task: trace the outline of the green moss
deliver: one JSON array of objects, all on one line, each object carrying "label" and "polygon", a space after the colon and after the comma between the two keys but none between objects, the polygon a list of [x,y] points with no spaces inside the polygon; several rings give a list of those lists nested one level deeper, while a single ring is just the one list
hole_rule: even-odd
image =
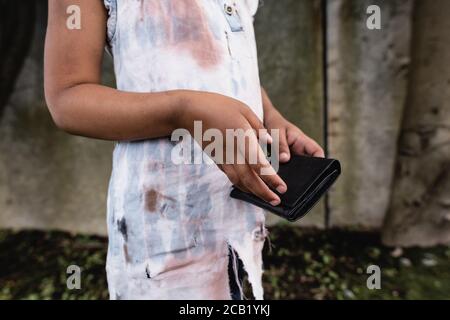
[{"label": "green moss", "polygon": [[[450,299],[450,249],[445,246],[436,247],[427,249],[415,248],[405,249],[402,255],[394,258],[391,254],[393,249],[381,245],[378,234],[351,231],[335,230],[323,232],[291,228],[273,229],[271,236],[274,247],[271,254],[267,254],[265,278],[267,297],[286,299],[409,299]],[[378,265],[381,269],[381,290],[369,290],[365,284],[369,275],[365,272],[370,265]]]},{"label": "green moss", "polygon": [[[106,256],[106,239],[96,237],[74,236],[65,233],[53,232],[46,233],[30,231],[16,233],[3,230],[0,234],[0,299],[107,299],[107,291],[104,267]],[[72,264],[79,265],[82,269],[82,286],[80,290],[68,290],[66,284],[67,276],[66,272],[67,267]]]},{"label": "green moss", "polygon": [[[381,246],[378,234],[339,230],[319,231],[287,227],[275,227],[271,229],[272,252],[265,248],[265,268],[264,283],[267,299],[450,299],[450,247],[442,246],[427,249],[415,248],[405,249],[400,257],[391,256],[392,248]],[[59,232],[46,232],[26,231],[22,232],[0,231],[0,299],[108,299],[108,294],[104,267],[107,246],[106,239],[98,237],[76,236]],[[74,263],[82,268],[82,286],[80,290],[68,290],[66,286],[66,267]],[[371,263],[380,266],[382,273],[381,290],[369,290],[366,286],[367,275],[366,270]]]}]

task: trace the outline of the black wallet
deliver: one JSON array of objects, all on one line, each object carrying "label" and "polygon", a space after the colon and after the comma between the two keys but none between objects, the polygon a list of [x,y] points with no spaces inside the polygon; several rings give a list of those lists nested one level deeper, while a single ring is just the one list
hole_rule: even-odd
[{"label": "black wallet", "polygon": [[279,206],[274,206],[252,194],[245,193],[234,186],[230,194],[231,198],[239,199],[250,203],[267,210],[287,220],[292,222],[304,217],[326,192],[336,180],[341,172],[341,167],[338,160],[332,159],[293,155],[288,163],[280,164],[278,174],[285,182],[288,188],[286,194],[279,194],[276,190],[272,190],[280,196],[281,202]]}]

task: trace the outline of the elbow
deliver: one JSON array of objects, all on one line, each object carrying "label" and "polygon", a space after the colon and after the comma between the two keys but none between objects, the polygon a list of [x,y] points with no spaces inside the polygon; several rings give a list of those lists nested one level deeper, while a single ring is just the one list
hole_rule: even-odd
[{"label": "elbow", "polygon": [[72,118],[69,112],[70,108],[65,98],[64,100],[63,94],[46,94],[46,103],[53,121],[58,128],[68,133],[73,133],[73,126],[71,118]]},{"label": "elbow", "polygon": [[75,132],[74,131],[69,120],[66,115],[62,111],[58,110],[54,110],[56,111],[50,111],[53,121],[55,124],[57,128],[68,133],[72,134]]}]

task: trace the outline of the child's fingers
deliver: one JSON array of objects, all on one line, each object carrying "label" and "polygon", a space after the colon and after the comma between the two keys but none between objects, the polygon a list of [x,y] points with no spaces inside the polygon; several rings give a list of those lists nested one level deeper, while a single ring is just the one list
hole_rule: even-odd
[{"label": "child's fingers", "polygon": [[238,187],[247,189],[251,191],[255,195],[274,206],[278,205],[280,202],[280,198],[272,191],[269,188],[257,174],[252,170],[250,166],[246,165],[236,165],[234,169],[235,169],[238,174],[239,178],[239,182]]}]

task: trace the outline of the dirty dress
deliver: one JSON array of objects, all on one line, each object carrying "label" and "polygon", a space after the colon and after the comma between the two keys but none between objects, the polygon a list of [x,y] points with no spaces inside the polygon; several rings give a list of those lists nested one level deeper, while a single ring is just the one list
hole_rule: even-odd
[{"label": "dirty dress", "polygon": [[[231,184],[225,175],[213,164],[174,164],[171,157],[175,143],[168,138],[140,141],[121,141],[116,143],[113,155],[113,169],[109,185],[107,219],[109,242],[106,270],[111,299],[230,299],[228,268],[230,246],[242,261],[255,298],[263,299],[261,253],[266,234],[264,213],[261,209],[229,197]],[[217,93],[237,99],[248,105],[259,118],[263,118],[262,101],[253,24],[253,17],[258,7],[258,0],[103,0],[108,13],[107,33],[108,49],[113,57],[118,90],[134,92],[158,92],[177,89],[199,90]]]}]

